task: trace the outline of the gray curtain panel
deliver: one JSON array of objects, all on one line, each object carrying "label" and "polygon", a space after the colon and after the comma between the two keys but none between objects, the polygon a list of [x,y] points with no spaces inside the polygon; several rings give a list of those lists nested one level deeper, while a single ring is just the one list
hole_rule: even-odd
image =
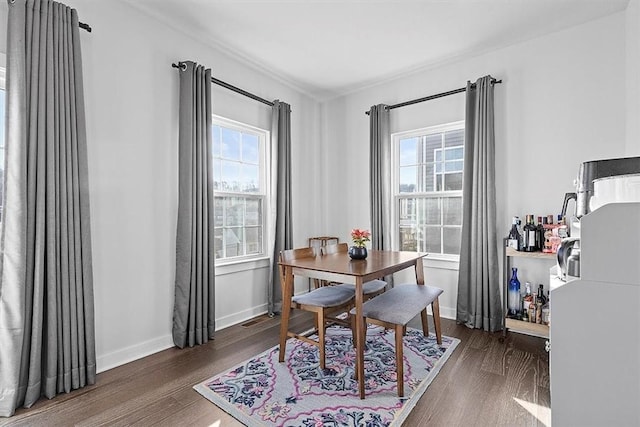
[{"label": "gray curtain panel", "polygon": [[369,112],[370,128],[370,192],[371,226],[371,249],[386,250],[391,250],[391,234],[392,228],[390,214],[392,207],[392,200],[390,179],[391,175],[391,147],[389,125],[389,110],[387,105],[381,104],[371,107]]},{"label": "gray curtain panel", "polygon": [[274,190],[272,194],[272,202],[276,210],[272,214],[273,222],[272,227],[272,272],[268,289],[268,309],[270,315],[281,312],[282,306],[282,291],[280,283],[280,275],[277,262],[280,251],[293,248],[292,217],[291,168],[291,126],[290,122],[291,108],[289,104],[275,100],[272,109],[271,154],[272,186]]},{"label": "gray curtain panel", "polygon": [[179,81],[179,199],[176,240],[176,260],[175,293],[172,334],[175,345],[180,348],[203,344],[214,338],[215,326],[215,261],[214,238],[214,208],[212,156],[211,70],[190,61],[180,62]]},{"label": "gray curtain panel", "polygon": [[10,417],[18,406],[29,407],[43,395],[49,398],[95,382],[96,368],[93,288],[86,133],[79,31],[77,12],[57,2],[14,0],[8,2],[5,174],[4,210],[0,230],[0,415]]},{"label": "gray curtain panel", "polygon": [[[389,124],[390,112],[387,105],[380,104],[371,107],[369,111],[370,129],[370,205],[371,227],[371,248],[378,250],[391,250],[391,234],[394,227],[391,223],[392,198],[391,189],[391,145]],[[384,277],[388,285],[393,288],[393,275]]]},{"label": "gray curtain panel", "polygon": [[468,81],[466,95],[465,140],[462,233],[458,285],[457,312],[457,321],[473,328],[480,328],[492,332],[502,329],[502,309],[500,295],[499,270],[497,249],[495,171],[494,100],[492,79],[490,75],[481,78],[473,85]]}]

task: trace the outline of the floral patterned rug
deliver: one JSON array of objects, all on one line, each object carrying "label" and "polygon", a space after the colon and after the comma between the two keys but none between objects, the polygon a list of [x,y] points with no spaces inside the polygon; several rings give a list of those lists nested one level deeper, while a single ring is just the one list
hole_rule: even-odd
[{"label": "floral patterned rug", "polygon": [[288,339],[285,363],[278,363],[278,345],[226,372],[193,386],[200,394],[248,426],[400,426],[456,347],[460,340],[443,336],[441,345],[437,345],[434,334],[424,337],[421,331],[409,328],[404,339],[405,377],[405,397],[401,399],[397,396],[394,343],[394,332],[371,327],[367,334],[367,349],[365,353],[365,372],[366,400],[359,399],[357,382],[353,379],[355,358],[350,329],[332,325],[326,332],[326,370],[319,369],[317,348],[301,341]]}]

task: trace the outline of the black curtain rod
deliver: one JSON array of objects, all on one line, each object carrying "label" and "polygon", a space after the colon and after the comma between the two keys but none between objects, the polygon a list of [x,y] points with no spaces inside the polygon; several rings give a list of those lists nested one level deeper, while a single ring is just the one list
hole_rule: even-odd
[{"label": "black curtain rod", "polygon": [[[270,106],[274,106],[274,103],[237,87],[215,78],[211,76],[211,81],[216,84],[238,93],[255,100]],[[172,63],[172,68],[178,68],[182,70],[186,69],[186,65],[183,63],[176,64]]]},{"label": "black curtain rod", "polygon": [[87,24],[80,22],[79,23],[79,28],[83,29],[90,33],[92,31],[91,27]]},{"label": "black curtain rod", "polygon": [[[393,109],[415,104],[455,94],[463,92],[466,92],[466,87],[462,87],[457,89],[421,98],[400,103],[387,106],[387,109]],[[502,80],[491,79],[491,83],[494,84],[502,83]],[[470,86],[475,88],[475,82]],[[365,114],[369,116],[369,111],[366,111]]]}]

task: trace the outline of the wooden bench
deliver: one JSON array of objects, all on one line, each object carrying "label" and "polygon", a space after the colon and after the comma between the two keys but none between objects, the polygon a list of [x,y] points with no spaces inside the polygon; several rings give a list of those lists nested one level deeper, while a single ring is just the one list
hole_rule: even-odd
[{"label": "wooden bench", "polygon": [[[404,388],[403,337],[408,323],[420,313],[424,337],[429,335],[426,308],[431,303],[436,337],[438,345],[442,343],[438,296],[443,293],[442,289],[432,286],[413,284],[398,285],[363,304],[363,315],[365,319],[365,329],[367,322],[395,330],[395,347],[398,396],[404,397]],[[351,309],[352,327],[355,343],[355,309]]]}]

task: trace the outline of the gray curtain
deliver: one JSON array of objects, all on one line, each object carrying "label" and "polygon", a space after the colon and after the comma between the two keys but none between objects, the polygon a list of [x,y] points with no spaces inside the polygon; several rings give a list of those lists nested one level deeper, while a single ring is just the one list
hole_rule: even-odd
[{"label": "gray curtain", "polygon": [[175,293],[173,321],[173,343],[180,348],[202,344],[214,338],[215,326],[215,271],[213,190],[212,149],[211,70],[190,61],[180,62],[179,81],[179,136],[178,140],[179,152],[179,199],[176,240],[176,260]]},{"label": "gray curtain", "polygon": [[[391,146],[389,125],[390,113],[387,105],[380,104],[371,107],[369,111],[370,129],[370,203],[371,225],[371,248],[378,250],[391,250],[391,234],[394,227],[391,223],[392,200],[391,185]],[[389,287],[393,287],[393,275],[384,277]]]},{"label": "gray curtain", "polygon": [[389,110],[387,105],[381,104],[370,107],[369,113],[370,127],[370,198],[371,220],[371,249],[386,250],[391,250],[391,232],[392,228],[390,214],[392,207],[392,198],[390,185],[391,169],[391,146],[389,128]]},{"label": "gray curtain", "polygon": [[293,245],[292,222],[291,164],[291,128],[290,121],[291,109],[289,104],[275,100],[272,110],[271,150],[272,192],[271,196],[272,204],[272,210],[271,215],[272,221],[270,234],[271,238],[270,246],[273,250],[271,260],[272,272],[268,289],[268,309],[270,315],[281,312],[282,306],[282,299],[278,261],[278,255],[281,250],[292,249]]},{"label": "gray curtain", "polygon": [[493,87],[491,75],[481,78],[473,85],[468,81],[466,93],[465,140],[462,233],[458,282],[457,321],[473,328],[480,328],[492,332],[502,329],[502,313],[498,266],[496,220],[494,105]]},{"label": "gray curtain", "polygon": [[4,209],[0,232],[0,416],[11,416],[18,406],[29,407],[43,395],[48,398],[95,382],[96,368],[93,289],[86,131],[78,18],[75,11],[62,4],[50,1],[13,0],[8,2],[5,174]]}]

